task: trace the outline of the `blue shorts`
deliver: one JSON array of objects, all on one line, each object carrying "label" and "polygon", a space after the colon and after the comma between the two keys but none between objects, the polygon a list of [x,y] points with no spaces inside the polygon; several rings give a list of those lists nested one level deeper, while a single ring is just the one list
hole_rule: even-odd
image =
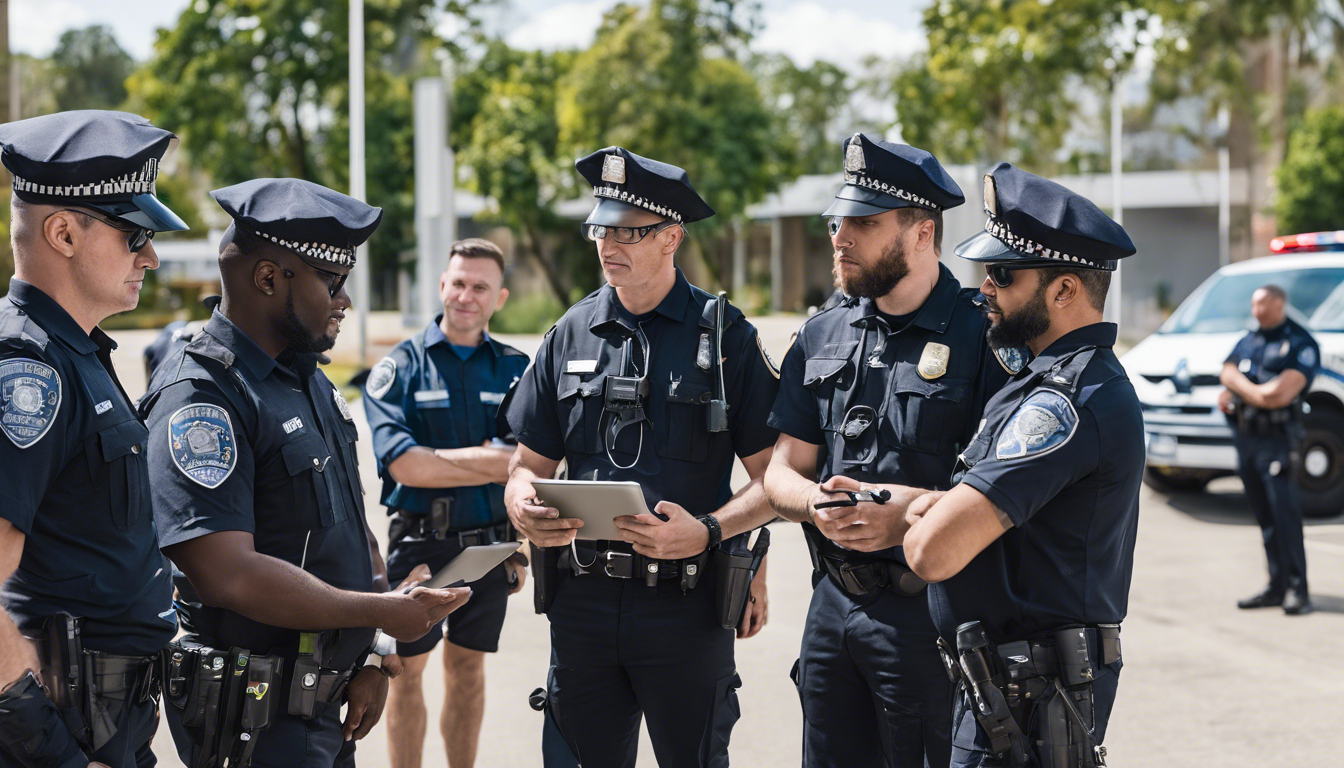
[{"label": "blue shorts", "polygon": [[[446,633],[449,642],[466,649],[492,653],[497,651],[499,639],[504,622],[509,591],[507,566],[501,564],[478,581],[470,584],[472,595],[468,602],[434,627],[423,637],[411,643],[397,642],[397,653],[402,656],[413,656],[429,653]],[[390,544],[387,559],[389,583],[395,585],[401,582],[417,564],[424,563],[435,573],[461,552],[463,548],[456,540],[416,539],[406,537]]]}]

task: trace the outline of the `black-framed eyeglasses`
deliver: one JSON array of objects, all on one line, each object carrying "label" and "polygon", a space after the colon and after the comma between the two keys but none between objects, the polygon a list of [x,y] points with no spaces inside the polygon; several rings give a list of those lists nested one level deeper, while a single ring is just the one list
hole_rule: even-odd
[{"label": "black-framed eyeglasses", "polygon": [[115,220],[107,218],[90,210],[68,209],[60,209],[52,214],[59,212],[71,212],[92,218],[118,231],[126,234],[128,247],[131,253],[138,253],[154,236],[156,231],[134,225],[122,220]]},{"label": "black-framed eyeglasses", "polygon": [[987,274],[996,287],[1001,288],[1006,288],[1012,285],[1014,277],[1013,272],[1018,269],[1025,269],[1029,267],[1019,267],[1003,264],[994,264],[985,266]]},{"label": "black-framed eyeglasses", "polygon": [[[324,279],[327,284],[329,296],[332,298],[339,294],[349,277],[348,273],[344,274],[333,272],[316,267],[312,265],[304,264],[324,276]],[[295,277],[294,273],[282,267],[281,269],[282,273],[287,279],[291,279]]]},{"label": "black-framed eyeglasses", "polygon": [[666,220],[649,225],[640,227],[613,227],[602,225],[586,224],[582,227],[585,238],[594,242],[610,237],[618,243],[625,244],[635,244],[641,242],[645,237],[677,224],[674,220]]}]

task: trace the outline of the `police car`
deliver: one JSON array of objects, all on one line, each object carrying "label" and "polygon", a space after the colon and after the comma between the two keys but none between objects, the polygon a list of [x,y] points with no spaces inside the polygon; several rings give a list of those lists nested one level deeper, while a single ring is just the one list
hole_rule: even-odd
[{"label": "police car", "polygon": [[1204,282],[1154,334],[1121,358],[1142,404],[1146,433],[1148,485],[1167,491],[1200,491],[1213,478],[1235,474],[1237,464],[1231,428],[1225,415],[1218,410],[1219,378],[1225,357],[1254,322],[1250,315],[1250,294],[1267,283],[1281,286],[1289,296],[1288,314],[1312,332],[1322,350],[1322,367],[1306,395],[1305,439],[1297,472],[1306,516],[1331,516],[1344,511],[1344,230],[1279,237],[1270,242],[1273,255],[1225,266]]}]

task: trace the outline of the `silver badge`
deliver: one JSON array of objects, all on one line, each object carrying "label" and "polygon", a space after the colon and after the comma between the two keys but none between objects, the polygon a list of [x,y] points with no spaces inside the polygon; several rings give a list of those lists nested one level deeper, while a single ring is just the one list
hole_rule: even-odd
[{"label": "silver badge", "polygon": [[1300,365],[1310,368],[1317,364],[1317,356],[1314,347],[1306,346],[1298,353],[1298,361]]},{"label": "silver badge", "polygon": [[607,155],[604,159],[603,167],[601,177],[602,181],[618,184],[624,184],[626,180],[625,161],[624,157],[617,155]]},{"label": "silver badge", "polygon": [[333,393],[334,401],[339,411],[344,419],[349,422],[353,422],[352,415],[347,402],[339,390],[333,384]]},{"label": "silver badge", "polygon": [[860,134],[856,133],[851,139],[846,149],[844,163],[844,170],[848,173],[858,173],[866,169],[864,154]]},{"label": "silver badge", "polygon": [[374,366],[369,375],[365,386],[367,395],[375,399],[381,399],[390,389],[395,380],[397,369],[397,362],[389,357],[385,357]]},{"label": "silver badge", "polygon": [[991,173],[984,176],[984,188],[983,193],[985,210],[992,216],[998,217],[996,189],[994,179]]},{"label": "silver badge", "polygon": [[696,359],[696,365],[702,370],[709,371],[712,363],[712,357],[711,346],[708,333],[701,334]]}]

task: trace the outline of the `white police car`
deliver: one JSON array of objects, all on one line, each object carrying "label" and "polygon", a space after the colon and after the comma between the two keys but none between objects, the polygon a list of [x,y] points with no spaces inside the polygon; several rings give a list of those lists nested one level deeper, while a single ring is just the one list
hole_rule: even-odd
[{"label": "white police car", "polygon": [[1146,432],[1148,484],[1164,490],[1200,490],[1215,477],[1236,474],[1236,454],[1227,417],[1218,410],[1219,376],[1226,356],[1255,321],[1250,317],[1250,295],[1259,287],[1273,283],[1288,292],[1290,316],[1310,330],[1321,348],[1322,366],[1306,397],[1305,438],[1297,474],[1303,493],[1304,515],[1329,516],[1344,512],[1344,231],[1285,236],[1271,241],[1272,256],[1232,264],[1217,271],[1187,298],[1160,329],[1121,358],[1142,405]]}]

